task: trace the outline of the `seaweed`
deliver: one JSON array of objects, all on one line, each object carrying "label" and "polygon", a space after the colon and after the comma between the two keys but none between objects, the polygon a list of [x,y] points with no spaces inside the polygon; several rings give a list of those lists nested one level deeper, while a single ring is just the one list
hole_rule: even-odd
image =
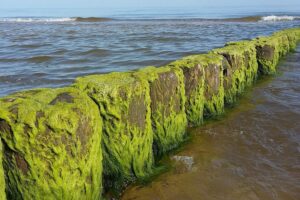
[{"label": "seaweed", "polygon": [[185,110],[185,103],[186,101],[184,85],[184,76],[181,70],[176,68],[166,67],[167,66],[158,68],[154,67],[148,67],[140,70],[134,73],[134,76],[148,81],[149,85],[151,102],[151,117],[154,136],[153,147],[154,154],[158,157],[168,151],[177,147],[184,139],[186,135],[187,121]]},{"label": "seaweed", "polygon": [[3,162],[6,178],[6,191],[8,199],[100,199],[102,191],[102,174],[101,131],[102,126],[97,107],[92,100],[78,90],[71,88],[63,88],[61,89],[41,89],[22,92],[11,95],[0,99],[0,135],[2,139],[4,156]]},{"label": "seaweed", "polygon": [[124,185],[137,179],[147,178],[152,172],[154,158],[152,152],[153,134],[151,124],[151,114],[149,90],[149,85],[147,81],[133,77],[131,73],[111,73],[102,75],[94,75],[78,78],[74,86],[82,91],[95,101],[99,108],[101,116],[103,120],[103,138],[104,170],[105,184],[106,188],[118,191],[121,190]]},{"label": "seaweed", "polygon": [[230,105],[236,102],[237,98],[245,89],[247,87],[251,86],[255,81],[257,79],[258,65],[256,58],[256,52],[255,43],[252,41],[240,41],[238,42],[232,42],[228,43],[222,48],[212,50],[212,52],[223,56],[225,60],[223,62],[223,69],[225,97],[225,103]]}]

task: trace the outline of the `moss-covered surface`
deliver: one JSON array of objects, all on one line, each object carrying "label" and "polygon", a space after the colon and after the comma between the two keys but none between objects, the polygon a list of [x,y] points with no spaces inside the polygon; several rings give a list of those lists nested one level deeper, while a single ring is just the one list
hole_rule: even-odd
[{"label": "moss-covered surface", "polygon": [[[274,37],[279,37],[277,36],[284,38],[282,39],[284,43],[283,48],[284,46],[289,46],[289,49],[287,50],[291,51],[295,50],[297,43],[300,38],[300,28],[295,28],[293,29],[289,29],[276,32],[273,34],[271,35]],[[286,37],[288,41],[288,45],[287,44]],[[284,52],[288,53],[285,51],[284,51]]]},{"label": "moss-covered surface", "polygon": [[97,199],[101,198],[102,186],[102,171],[101,126],[102,126],[97,107],[85,94],[73,88],[63,88],[61,89],[45,89],[33,90],[14,94],[0,99],[0,134],[3,143],[4,155],[3,163],[6,176],[6,190],[8,199],[26,199],[30,200],[39,199],[79,199]]},{"label": "moss-covered surface", "polygon": [[244,91],[245,87],[252,85],[257,78],[258,64],[257,65],[255,43],[251,41],[242,41],[238,42],[233,42],[227,43],[225,47],[213,50],[212,52],[223,56],[225,59],[223,62],[224,89],[225,91],[225,103],[230,104],[234,103],[239,94],[240,94]]},{"label": "moss-covered surface", "polygon": [[276,73],[276,67],[279,61],[281,49],[280,51],[280,38],[278,37],[261,37],[254,40],[256,43],[257,54],[257,58],[259,69],[259,74],[261,75],[265,75],[272,74]]},{"label": "moss-covered surface", "polygon": [[152,67],[148,67],[138,71],[133,75],[149,82],[150,89],[151,105],[151,115],[152,123],[154,134],[154,140],[153,149],[155,155],[160,155],[176,147],[184,140],[186,133],[187,124],[187,120],[185,110],[185,103],[186,101],[184,83],[184,76],[182,70],[178,69],[179,68],[163,67],[158,68]]},{"label": "moss-covered surface", "polygon": [[5,188],[6,188],[5,184],[5,180],[3,168],[2,164],[3,154],[2,142],[0,138],[0,200],[6,200]]},{"label": "moss-covered surface", "polygon": [[[200,92],[196,95],[200,95],[202,87],[200,81],[204,81],[203,93],[203,97],[196,97],[204,101],[203,110],[203,117],[200,118],[210,118],[219,115],[223,114],[224,110],[224,98],[223,75],[223,62],[224,58],[218,55],[210,53],[211,54],[202,54],[190,56],[185,57],[184,60],[195,63],[199,64],[203,69],[204,79],[202,80],[202,76],[200,76],[201,80],[198,80],[200,84],[198,91]],[[195,106],[202,107],[201,102],[195,102]],[[199,110],[196,112],[188,115],[198,115]],[[196,101],[193,98],[192,101]],[[190,112],[193,112],[192,108]]]},{"label": "moss-covered surface", "polygon": [[257,38],[254,40],[256,44],[257,54],[257,59],[259,66],[259,71],[261,75],[265,75],[272,74],[276,73],[276,67],[278,63],[280,58],[284,56],[290,51],[294,50],[296,47],[296,45],[300,38],[300,28],[295,28],[293,29],[289,29],[277,32],[270,36],[266,37],[261,37]]},{"label": "moss-covered surface", "polygon": [[257,52],[257,59],[259,66],[259,71],[261,75],[265,75],[272,74],[276,73],[276,67],[278,63],[280,58],[284,56],[290,51],[291,51],[296,48],[297,38],[297,30],[296,28],[293,32],[291,28],[290,30],[286,30],[274,33],[274,34],[268,37],[260,37],[255,39]]},{"label": "moss-covered surface", "polygon": [[151,124],[151,114],[149,90],[149,85],[147,80],[133,77],[131,73],[111,73],[102,75],[94,75],[78,78],[74,86],[85,92],[98,104],[103,121],[103,144],[104,162],[103,160],[105,183],[106,187],[110,189],[119,190],[126,182],[130,182],[137,178],[139,179],[147,177],[151,172],[153,165],[153,155],[152,151],[153,135]]},{"label": "moss-covered surface", "polygon": [[204,99],[205,81],[205,73],[204,69],[198,59],[197,60],[198,56],[189,56],[173,62],[167,66],[173,67],[177,67],[183,70],[184,77],[185,93],[186,99],[186,103],[185,108],[188,121],[190,126],[200,126],[203,122],[203,115],[204,105],[205,97]]}]

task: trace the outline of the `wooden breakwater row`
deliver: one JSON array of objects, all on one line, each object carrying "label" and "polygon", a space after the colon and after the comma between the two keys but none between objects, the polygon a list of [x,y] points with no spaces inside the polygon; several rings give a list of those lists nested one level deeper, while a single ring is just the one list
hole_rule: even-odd
[{"label": "wooden breakwater row", "polygon": [[113,188],[117,189],[129,182],[151,176],[155,168],[155,158],[178,146],[185,139],[187,126],[200,126],[204,119],[220,115],[224,112],[224,107],[235,102],[238,95],[242,93],[246,87],[251,86],[259,76],[276,73],[276,66],[280,58],[296,48],[297,43],[300,39],[300,28],[281,31],[267,37],[262,37],[247,41],[233,42],[227,43],[224,48],[215,49],[206,54],[188,56],[162,67],[149,67],[136,71],[98,75],[94,75],[78,78],[73,85],[64,88],[54,89],[38,89],[20,92],[1,98],[0,103],[0,200],[11,199],[101,199],[104,185],[107,189]]}]

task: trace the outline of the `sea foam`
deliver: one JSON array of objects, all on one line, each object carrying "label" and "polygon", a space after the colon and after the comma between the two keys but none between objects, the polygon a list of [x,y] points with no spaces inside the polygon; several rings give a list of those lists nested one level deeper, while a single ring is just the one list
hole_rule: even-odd
[{"label": "sea foam", "polygon": [[271,15],[269,16],[265,16],[260,19],[263,21],[286,21],[299,20],[300,18],[299,16],[287,16],[289,15],[279,16]]},{"label": "sea foam", "polygon": [[28,18],[0,18],[0,22],[12,22],[23,23],[21,22],[25,23],[38,22],[67,22],[74,21],[77,19],[75,18],[30,18],[26,17]]}]

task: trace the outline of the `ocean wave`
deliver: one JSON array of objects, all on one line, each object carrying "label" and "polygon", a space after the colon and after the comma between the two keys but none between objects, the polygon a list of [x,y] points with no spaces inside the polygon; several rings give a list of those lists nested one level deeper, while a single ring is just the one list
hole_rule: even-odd
[{"label": "ocean wave", "polygon": [[53,59],[54,58],[50,56],[46,56],[40,55],[42,56],[35,56],[27,59],[28,62],[36,63],[40,63],[47,62]]},{"label": "ocean wave", "polygon": [[232,22],[252,22],[269,21],[287,21],[300,20],[300,16],[290,16],[286,15],[282,16],[271,15],[269,16],[251,16],[235,18],[234,18],[216,19],[215,21]]},{"label": "ocean wave", "polygon": [[89,17],[87,18],[79,17],[69,17],[61,18],[57,17],[52,18],[38,17],[32,17],[34,18],[28,17],[14,17],[10,18],[0,18],[0,22],[6,22],[25,23],[43,23],[66,22],[101,22],[113,20],[109,18]]},{"label": "ocean wave", "polygon": [[85,55],[96,56],[106,56],[108,55],[110,51],[105,49],[101,49],[97,48],[98,49],[93,49],[83,52],[78,53],[81,55],[87,56]]},{"label": "ocean wave", "polygon": [[[147,18],[143,19],[139,18],[138,20],[176,20],[187,21],[191,20],[200,21],[225,22],[249,22],[272,21],[287,21],[300,20],[300,16],[292,16],[286,15],[278,16],[274,15],[270,15],[268,16],[249,16],[233,18],[179,18],[172,18],[168,19],[162,18]],[[0,18],[0,24],[1,22],[24,23],[51,23],[74,22],[85,22],[89,23],[100,22],[104,22],[113,20],[115,20],[111,18],[99,17],[63,17],[65,18],[59,17],[54,17],[50,18],[44,17],[12,17],[10,18]],[[119,18],[119,20],[127,20],[123,19]],[[127,19],[129,20],[135,20],[133,19]]]},{"label": "ocean wave", "polygon": [[261,21],[287,21],[300,20],[300,16],[292,16],[284,15],[286,16],[281,16],[269,15],[271,16],[267,16],[261,17]]},{"label": "ocean wave", "polygon": [[33,18],[25,17],[23,18],[0,18],[0,22],[13,22],[24,23],[41,22],[67,22],[74,21],[77,19],[75,18]]}]

